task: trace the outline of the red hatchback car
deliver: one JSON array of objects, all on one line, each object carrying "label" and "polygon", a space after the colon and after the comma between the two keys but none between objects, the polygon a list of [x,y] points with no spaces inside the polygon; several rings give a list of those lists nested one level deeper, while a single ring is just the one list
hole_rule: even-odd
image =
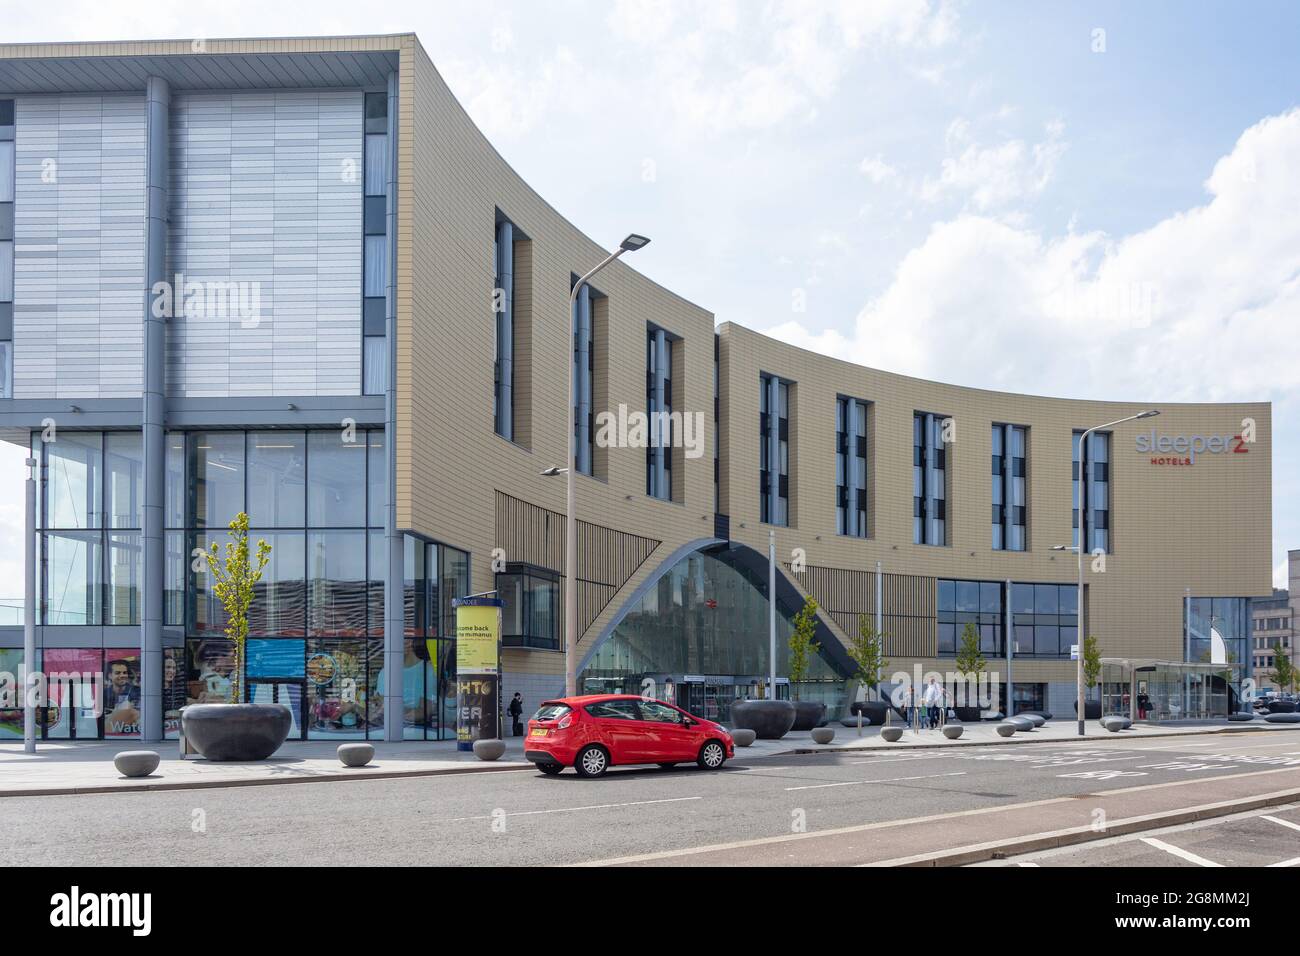
[{"label": "red hatchback car", "polygon": [[630,695],[601,694],[545,701],[529,722],[524,747],[525,758],[536,763],[540,771],[549,775],[559,774],[566,766],[573,766],[581,777],[599,777],[611,766],[656,763],[665,768],[690,761],[715,771],[734,755],[734,742],[728,731],[719,724],[693,716],[671,704]]}]

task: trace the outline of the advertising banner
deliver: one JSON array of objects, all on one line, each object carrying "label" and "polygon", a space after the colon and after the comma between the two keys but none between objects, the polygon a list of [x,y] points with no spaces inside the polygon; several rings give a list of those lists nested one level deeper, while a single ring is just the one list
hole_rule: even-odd
[{"label": "advertising banner", "polygon": [[453,602],[456,615],[456,642],[457,750],[471,751],[475,740],[500,738],[500,639],[502,602],[498,599],[485,597],[456,598]]}]

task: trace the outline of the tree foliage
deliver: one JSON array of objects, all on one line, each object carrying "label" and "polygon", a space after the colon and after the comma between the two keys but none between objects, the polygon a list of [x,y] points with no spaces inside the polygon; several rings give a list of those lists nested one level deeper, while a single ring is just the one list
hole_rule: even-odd
[{"label": "tree foliage", "polygon": [[889,661],[884,657],[883,648],[885,635],[877,630],[874,623],[868,615],[862,614],[859,618],[858,634],[850,639],[848,653],[858,669],[853,677],[868,687],[874,688],[878,685],[883,671],[889,667]]},{"label": "tree foliage", "polygon": [[248,632],[248,612],[255,595],[255,590],[269,559],[273,547],[263,539],[258,540],[255,560],[250,561],[248,537],[248,515],[242,511],[230,523],[224,558],[218,542],[213,542],[207,555],[207,568],[214,578],[213,591],[222,603],[227,618],[224,630],[234,646],[235,654],[229,703],[237,703],[240,698],[245,649]]},{"label": "tree foliage", "polygon": [[812,654],[819,650],[820,645],[815,641],[817,602],[810,596],[793,618],[793,628],[788,641],[789,653],[789,678],[793,696],[798,699],[798,685],[807,676]]}]

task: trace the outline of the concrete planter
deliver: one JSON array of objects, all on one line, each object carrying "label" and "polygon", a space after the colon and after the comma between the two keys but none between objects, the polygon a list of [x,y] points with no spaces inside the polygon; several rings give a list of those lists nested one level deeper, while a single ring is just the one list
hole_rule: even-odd
[{"label": "concrete planter", "polygon": [[1015,724],[1003,722],[997,725],[995,729],[999,736],[1006,738],[1012,737],[1018,728]]},{"label": "concrete planter", "polygon": [[497,760],[505,753],[506,745],[505,740],[495,739],[481,739],[473,742],[473,752],[480,760],[489,761]]},{"label": "concrete planter", "polygon": [[977,707],[963,707],[954,707],[954,710],[959,721],[966,722],[978,722],[981,718],[981,708]]},{"label": "concrete planter", "polygon": [[943,728],[943,734],[948,739],[954,740],[960,738],[964,730],[964,726],[960,724],[946,724]]},{"label": "concrete planter", "polygon": [[142,751],[124,751],[114,756],[114,763],[115,769],[125,777],[143,777],[153,773],[160,764],[160,755],[153,751],[144,750]]},{"label": "concrete planter", "polygon": [[193,748],[205,758],[215,761],[259,761],[271,756],[286,741],[293,720],[290,711],[282,704],[239,704],[198,704],[184,707],[181,712],[183,733]]},{"label": "concrete planter", "polygon": [[795,722],[796,712],[794,704],[790,701],[772,700],[747,700],[734,702],[731,709],[733,723],[737,728],[752,730],[758,739],[779,739],[791,730]]},{"label": "concrete planter", "polygon": [[756,738],[755,730],[747,729],[737,728],[730,731],[735,746],[740,747],[748,747],[752,745]]},{"label": "concrete planter", "polygon": [[[1101,701],[1091,700],[1085,700],[1085,719],[1098,719],[1102,717],[1101,705]],[[1077,716],[1077,700],[1073,705],[1073,710]]]},{"label": "concrete planter", "polygon": [[339,745],[336,752],[338,758],[345,767],[362,767],[368,764],[374,757],[374,747],[370,743],[347,743]]},{"label": "concrete planter", "polygon": [[832,742],[835,736],[835,729],[828,727],[816,727],[812,729],[811,734],[813,741],[819,744],[828,744]]},{"label": "concrete planter", "polygon": [[795,719],[791,729],[795,731],[809,731],[823,723],[825,719],[826,707],[823,703],[807,701],[794,701]]},{"label": "concrete planter", "polygon": [[881,737],[885,740],[891,742],[896,742],[900,740],[904,729],[900,726],[884,726],[881,731]]}]

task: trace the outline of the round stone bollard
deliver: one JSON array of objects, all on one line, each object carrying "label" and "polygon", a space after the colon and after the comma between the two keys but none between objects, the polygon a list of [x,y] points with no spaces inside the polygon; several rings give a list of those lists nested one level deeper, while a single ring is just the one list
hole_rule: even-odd
[{"label": "round stone bollard", "polygon": [[1018,717],[1031,721],[1036,729],[1046,725],[1046,720],[1042,715],[1034,713],[1027,713],[1020,715]]},{"label": "round stone bollard", "polygon": [[1023,715],[1017,715],[1006,719],[1008,720],[1004,721],[1013,725],[1019,732],[1026,732],[1035,730],[1037,726],[1032,719]]},{"label": "round stone bollard", "polygon": [[892,726],[884,726],[881,731],[881,737],[888,742],[896,742],[900,740],[904,729],[900,726]]},{"label": "round stone bollard", "polygon": [[142,750],[140,751],[126,751],[118,753],[114,758],[114,765],[118,772],[127,777],[143,777],[152,774],[160,764],[160,756],[156,751]]},{"label": "round stone bollard", "polygon": [[737,728],[730,732],[736,747],[748,747],[752,745],[756,738],[756,733],[753,729]]},{"label": "round stone bollard", "polygon": [[485,761],[495,761],[505,753],[506,745],[505,740],[495,739],[482,739],[473,742],[473,751],[478,758]]},{"label": "round stone bollard", "polygon": [[1003,722],[997,725],[995,729],[999,736],[1006,738],[1012,737],[1018,728],[1015,724]]},{"label": "round stone bollard", "polygon": [[955,740],[961,737],[964,730],[964,726],[960,724],[945,724],[943,728],[943,733],[946,738],[951,740]]},{"label": "round stone bollard", "polygon": [[362,767],[368,764],[374,757],[374,746],[367,743],[346,743],[338,746],[336,753],[339,760],[346,767]]},{"label": "round stone bollard", "polygon": [[811,730],[811,736],[814,742],[821,744],[828,744],[832,742],[835,736],[835,729],[828,727],[816,727]]},{"label": "round stone bollard", "polygon": [[1123,729],[1123,719],[1115,716],[1110,716],[1102,719],[1101,724],[1108,732],[1117,733]]}]

